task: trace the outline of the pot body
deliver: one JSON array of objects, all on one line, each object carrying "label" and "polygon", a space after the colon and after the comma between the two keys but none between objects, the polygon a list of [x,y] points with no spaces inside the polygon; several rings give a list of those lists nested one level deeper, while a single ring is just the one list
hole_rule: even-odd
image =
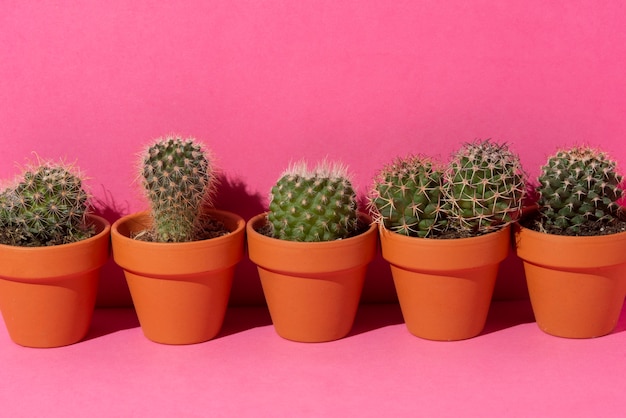
[{"label": "pot body", "polygon": [[407,328],[413,335],[430,340],[447,341],[467,339],[480,334],[484,328],[488,314],[500,262],[506,258],[510,248],[510,227],[478,237],[455,239],[437,239],[408,237],[388,230],[379,225],[383,258],[389,262],[400,305]]},{"label": "pot body", "polygon": [[44,348],[64,346],[78,342],[85,337],[89,329],[94,310],[100,269],[107,261],[109,257],[110,224],[101,217],[90,215],[90,220],[96,225],[96,235],[85,240],[68,244],[43,247],[21,247],[0,245],[0,307],[9,335],[14,342],[22,346]]},{"label": "pot body", "polygon": [[247,230],[249,257],[257,266],[263,290],[273,324],[278,335],[289,340],[301,342],[322,342],[335,340],[345,337],[351,330],[358,307],[368,264],[372,261],[376,253],[377,235],[376,228],[367,215],[361,214],[361,221],[369,225],[368,230],[356,236],[340,240],[324,242],[294,242],[272,238],[257,232],[266,222],[266,214],[261,214],[254,217],[248,222]]},{"label": "pot body", "polygon": [[571,338],[590,338],[608,334],[613,331],[619,318],[626,294],[626,232],[617,234],[602,236],[576,237],[555,235],[538,232],[518,225],[515,230],[516,253],[523,261],[530,299],[538,326],[546,333],[557,336]]},{"label": "pot body", "polygon": [[226,313],[235,268],[243,255],[245,221],[237,215],[226,211],[212,210],[211,215],[225,224],[230,233],[220,237],[199,241],[179,243],[162,243],[141,241],[130,238],[131,234],[146,229],[152,221],[148,212],[137,213],[121,218],[113,224],[112,231],[113,256],[116,263],[123,268],[142,331],[147,338],[155,342],[166,344],[190,344],[202,342],[212,339],[219,333]]}]

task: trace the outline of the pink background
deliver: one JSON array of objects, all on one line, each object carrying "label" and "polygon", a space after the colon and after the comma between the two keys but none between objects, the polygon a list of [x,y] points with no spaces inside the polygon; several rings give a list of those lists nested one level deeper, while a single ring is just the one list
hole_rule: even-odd
[{"label": "pink background", "polygon": [[[216,205],[248,218],[265,209],[269,187],[291,160],[305,158],[313,162],[327,157],[349,164],[362,197],[378,169],[397,155],[422,152],[445,157],[463,141],[489,137],[508,142],[520,153],[528,172],[535,178],[542,163],[558,147],[582,142],[600,146],[626,165],[626,7],[623,1],[456,0],[440,1],[367,0],[101,1],[5,1],[0,2],[0,178],[12,178],[28,157],[61,158],[76,162],[86,174],[101,211],[111,220],[146,207],[134,183],[136,155],[150,139],[173,132],[203,140],[213,150],[226,177]],[[361,304],[352,333],[346,339],[324,344],[297,344],[277,337],[265,307],[239,306],[264,301],[254,266],[245,261],[238,270],[223,330],[216,339],[203,344],[177,347],[154,344],[143,337],[133,309],[97,309],[88,337],[78,344],[51,350],[25,349],[11,342],[4,327],[0,327],[0,416],[200,416],[444,417],[623,416],[624,398],[626,315],[623,311],[614,334],[593,340],[565,340],[542,333],[534,323],[519,260],[511,256],[502,267],[495,298],[520,300],[494,301],[484,333],[473,339],[452,343],[430,342],[408,334],[397,304]],[[379,258],[372,264],[363,297],[366,302],[394,302],[395,296],[387,265]],[[99,295],[99,306],[131,305],[122,273],[111,262],[105,270]]]},{"label": "pink background", "polygon": [[[201,139],[213,150],[226,177],[216,205],[248,218],[266,208],[269,187],[291,160],[305,158],[313,162],[328,157],[350,165],[359,194],[364,196],[376,171],[395,156],[417,151],[446,158],[461,142],[486,137],[509,142],[522,156],[526,169],[534,178],[546,157],[558,147],[582,142],[601,146],[621,162],[626,161],[626,88],[623,77],[626,64],[626,9],[622,1],[375,1],[207,1],[163,2],[115,1],[4,1],[0,6],[0,178],[12,178],[32,155],[75,161],[90,178],[91,189],[109,220],[146,207],[134,183],[136,155],[149,140],[173,132]],[[260,303],[263,299],[254,266],[245,261],[237,272],[232,298],[233,304]],[[365,301],[394,301],[395,295],[387,267],[379,258],[372,266],[363,296]],[[125,305],[131,303],[120,271],[111,263],[106,269],[99,296],[99,305]],[[502,268],[495,297],[506,299],[526,296],[519,260],[512,257]]]}]

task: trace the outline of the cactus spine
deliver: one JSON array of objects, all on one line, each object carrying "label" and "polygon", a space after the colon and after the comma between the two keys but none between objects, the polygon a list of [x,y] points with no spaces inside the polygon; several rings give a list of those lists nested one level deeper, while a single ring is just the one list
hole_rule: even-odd
[{"label": "cactus spine", "polygon": [[542,169],[537,189],[539,196],[538,204],[542,215],[544,226],[548,232],[572,235],[577,235],[584,224],[609,221],[619,216],[619,205],[615,202],[624,195],[621,187],[622,176],[617,173],[617,164],[602,151],[585,146],[576,146],[569,149],[560,150],[548,159],[547,163]]},{"label": "cactus spine", "polygon": [[183,242],[201,239],[204,233],[206,217],[204,210],[210,203],[216,182],[213,165],[208,153],[193,138],[183,139],[178,136],[169,136],[165,138],[159,138],[143,153],[141,172],[143,187],[150,202],[154,226],[150,239],[159,242]]},{"label": "cactus spine", "polygon": [[374,186],[369,197],[369,206],[376,222],[381,223],[389,230],[405,235],[425,238],[435,236],[445,228],[446,224],[445,214],[441,210],[443,171],[441,165],[424,156],[415,155],[397,159],[383,168],[378,174],[374,182]]},{"label": "cactus spine", "polygon": [[518,219],[526,192],[526,178],[518,156],[510,150],[506,144],[497,144],[489,140],[480,140],[464,144],[454,155],[445,174],[444,189],[445,202],[444,207],[450,223],[450,227],[473,234],[487,233],[501,228]]},{"label": "cactus spine", "polygon": [[356,196],[351,183],[348,177],[346,168],[338,164],[322,163],[309,171],[305,162],[300,162],[293,165],[284,172],[271,190],[268,220],[273,237],[286,240],[297,241],[328,241],[350,237],[357,230],[358,222]]},{"label": "cactus spine", "polygon": [[41,162],[37,165],[27,168],[22,179],[18,180],[15,186],[5,189],[0,195],[0,242],[7,245],[26,246],[40,246],[66,244],[88,238],[94,234],[94,230],[86,225],[89,195],[83,188],[83,181],[80,174],[74,172],[73,167],[49,162]]}]

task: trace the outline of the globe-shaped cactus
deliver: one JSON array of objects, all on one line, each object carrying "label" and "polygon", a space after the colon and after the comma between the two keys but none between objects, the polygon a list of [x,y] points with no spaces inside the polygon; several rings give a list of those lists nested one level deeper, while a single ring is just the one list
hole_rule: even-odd
[{"label": "globe-shaped cactus", "polygon": [[480,140],[464,144],[454,155],[445,174],[444,188],[445,202],[444,207],[451,227],[473,234],[480,234],[497,230],[517,220],[520,215],[526,191],[526,177],[517,154],[513,153],[506,144],[498,144],[490,140]]},{"label": "globe-shaped cactus", "polygon": [[575,146],[569,149],[559,150],[554,155],[550,156],[539,177],[539,185],[537,189],[539,196],[538,204],[541,212],[543,225],[549,232],[573,235],[577,235],[585,224],[609,221],[619,216],[620,208],[617,202],[623,195],[622,182],[622,176],[617,173],[617,164],[605,152],[586,146]]},{"label": "globe-shaped cactus", "polygon": [[283,173],[271,190],[269,210],[267,217],[273,237],[286,240],[297,241],[329,241],[348,237],[355,233],[358,227],[357,203],[355,193],[345,167],[341,165],[324,162],[309,171],[305,162],[295,163]]},{"label": "globe-shaped cactus", "polygon": [[425,238],[435,236],[446,228],[446,219],[441,207],[443,172],[441,165],[427,157],[419,155],[413,155],[402,158],[398,158],[383,168],[376,177],[373,188],[369,197],[369,206],[376,222],[383,224],[385,228],[403,235],[421,237]]},{"label": "globe-shaped cactus", "polygon": [[25,246],[40,246],[64,244],[85,239],[93,235],[94,230],[86,225],[86,218],[89,196],[83,187],[83,178],[72,166],[50,162],[41,162],[27,168],[15,185],[4,190],[0,195],[0,242],[10,245]]}]

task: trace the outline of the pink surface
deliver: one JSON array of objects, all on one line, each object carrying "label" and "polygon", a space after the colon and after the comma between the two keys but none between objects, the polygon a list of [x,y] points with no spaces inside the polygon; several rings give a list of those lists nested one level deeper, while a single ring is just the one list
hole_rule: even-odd
[{"label": "pink surface", "polygon": [[[291,160],[305,158],[313,161],[328,157],[350,165],[360,196],[366,192],[377,169],[397,155],[415,151],[445,157],[462,142],[485,136],[508,142],[520,152],[528,172],[534,177],[547,156],[558,146],[584,142],[602,146],[621,162],[626,161],[626,84],[623,77],[626,66],[626,11],[623,1],[443,1],[209,1],[163,2],[114,0],[105,2],[83,1],[2,2],[0,6],[0,178],[10,178],[33,152],[44,158],[65,158],[78,164],[86,172],[101,211],[110,219],[145,207],[134,182],[135,155],[151,139],[172,132],[198,137],[212,148],[226,177],[216,205],[248,218],[264,209],[269,187]],[[392,301],[395,297],[387,267],[379,260],[374,265],[364,292],[365,301]],[[253,266],[244,262],[235,280],[233,303],[257,303],[263,300]],[[128,293],[119,270],[111,264],[99,294],[100,305],[129,304]],[[506,266],[498,282],[496,298],[513,298],[526,296],[520,271]]]},{"label": "pink surface", "polygon": [[52,349],[28,349],[13,344],[0,326],[0,362],[2,369],[0,396],[0,415],[13,417],[30,416],[62,417],[77,416],[106,417],[116,416],[187,417],[295,417],[306,416],[329,417],[407,417],[426,416],[449,417],[613,417],[622,416],[626,370],[623,351],[626,344],[626,313],[622,316],[614,333],[597,339],[571,340],[553,337],[541,332],[534,322],[528,302],[494,302],[484,334],[470,340],[454,342],[432,342],[412,336],[407,332],[397,305],[368,305],[360,308],[352,334],[339,341],[317,344],[297,343],[281,339],[275,333],[266,310],[262,308],[230,308],[222,333],[214,340],[191,346],[166,346],[150,342],[142,335],[133,309],[97,310],[91,331],[86,340],[68,347]]}]

